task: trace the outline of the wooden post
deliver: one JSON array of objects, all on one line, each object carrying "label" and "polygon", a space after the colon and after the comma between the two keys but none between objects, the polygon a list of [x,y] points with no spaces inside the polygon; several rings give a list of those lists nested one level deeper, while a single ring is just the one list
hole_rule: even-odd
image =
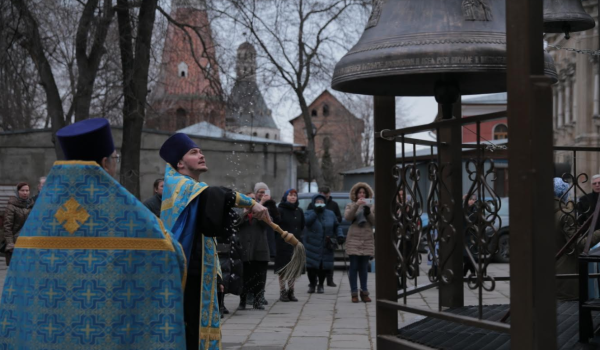
[{"label": "wooden post", "polygon": [[[449,193],[442,189],[440,192],[441,196],[440,200],[442,205],[452,208],[453,219],[448,223],[454,228],[451,240],[440,243],[440,262],[446,261],[441,274],[448,270],[452,271],[453,275],[450,283],[440,283],[439,298],[440,305],[444,307],[459,307],[464,306],[463,263],[463,247],[464,243],[462,205],[462,176],[463,172],[462,165],[462,127],[456,126],[439,129],[439,142],[453,146],[449,147],[442,147],[438,149],[440,164],[451,167],[439,175]],[[462,116],[460,96],[453,106],[453,117],[459,120]],[[448,226],[445,232],[451,232]],[[438,112],[441,112],[441,104]]]},{"label": "wooden post", "polygon": [[555,239],[548,236],[555,232],[554,224],[553,177],[552,97],[549,79],[544,74],[542,23],[542,12],[543,0],[507,0],[507,69],[508,97],[509,154],[510,239],[511,349],[536,350],[553,350],[557,348],[555,284]]},{"label": "wooden post", "polygon": [[[396,156],[396,143],[377,136],[374,141],[375,197],[376,218],[375,255],[377,264],[376,281],[376,300],[397,301],[397,279],[394,268],[394,262],[397,258],[395,254],[391,239],[393,223],[392,217],[389,212],[392,199],[395,193],[395,183],[392,170],[395,164]],[[386,97],[374,96],[374,126],[375,132],[395,129],[395,97]],[[377,349],[385,350],[388,344],[378,336],[395,336],[398,331],[398,312],[390,308],[384,308],[378,303],[376,308]]]}]

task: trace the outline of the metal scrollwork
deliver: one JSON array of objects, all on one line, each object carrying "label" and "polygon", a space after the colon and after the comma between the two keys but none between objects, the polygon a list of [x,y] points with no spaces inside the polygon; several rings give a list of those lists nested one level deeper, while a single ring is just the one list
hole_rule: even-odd
[{"label": "metal scrollwork", "polygon": [[[491,159],[479,158],[469,160],[466,165],[467,174],[472,183],[463,202],[463,207],[465,238],[465,252],[473,268],[466,277],[469,289],[475,289],[482,288],[487,291],[495,290],[495,279],[487,274],[487,268],[491,261],[493,256],[498,250],[499,231],[502,226],[502,219],[499,213],[503,203],[489,184],[496,180],[494,164]],[[469,201],[473,196],[478,200],[469,207]]]},{"label": "metal scrollwork", "polygon": [[[576,232],[584,220],[583,219],[592,215],[592,209],[593,205],[587,201],[587,193],[580,185],[587,183],[589,178],[587,174],[581,173],[576,176],[570,173],[564,173],[561,177],[563,181],[570,184],[568,190],[558,199],[558,209],[561,213],[560,222],[560,228],[563,233],[570,232]],[[566,254],[572,255],[576,252],[575,245],[573,245]],[[575,194],[572,198],[569,193],[577,193],[581,199],[578,203]]]},{"label": "metal scrollwork", "polygon": [[429,179],[431,183],[427,199],[429,224],[425,232],[425,236],[429,250],[428,258],[431,263],[431,267],[428,273],[429,280],[432,282],[438,282],[449,283],[453,280],[455,272],[446,267],[448,258],[441,260],[439,252],[439,248],[442,244],[451,248],[453,252],[456,248],[456,241],[454,238],[456,233],[456,229],[451,223],[454,217],[451,204],[454,200],[450,200],[450,204],[441,202],[442,193],[450,198],[451,194],[443,180],[444,176],[450,176],[451,172],[449,167],[445,165],[439,166],[436,162],[432,162],[428,165],[429,175]]},{"label": "metal scrollwork", "polygon": [[421,223],[422,205],[423,199],[418,184],[420,177],[420,173],[415,164],[408,164],[404,168],[397,166],[393,168],[393,175],[396,181],[396,192],[392,199],[391,207],[391,214],[394,221],[392,235],[393,244],[398,258],[396,266],[396,270],[400,286],[401,284],[405,289],[407,280],[416,280],[419,273],[419,265],[421,261],[421,257],[418,251],[422,230]]}]

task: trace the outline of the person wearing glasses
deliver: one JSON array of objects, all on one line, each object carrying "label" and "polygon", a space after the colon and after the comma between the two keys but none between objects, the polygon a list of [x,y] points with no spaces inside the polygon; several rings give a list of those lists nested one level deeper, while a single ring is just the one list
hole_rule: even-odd
[{"label": "person wearing glasses", "polygon": [[[157,217],[114,179],[119,159],[115,149],[109,124],[106,119],[94,118],[75,123],[59,130],[56,135],[66,160],[55,162],[47,177],[45,185],[20,232],[14,248],[11,264],[4,283],[4,290],[10,290],[0,299],[0,314],[4,323],[0,330],[0,349],[42,349],[59,347],[79,350],[98,348],[152,349],[156,348],[185,349],[185,327],[183,313],[183,278],[185,274],[185,259],[180,245],[173,239]],[[32,336],[22,328],[28,324],[48,330],[44,337]]]}]

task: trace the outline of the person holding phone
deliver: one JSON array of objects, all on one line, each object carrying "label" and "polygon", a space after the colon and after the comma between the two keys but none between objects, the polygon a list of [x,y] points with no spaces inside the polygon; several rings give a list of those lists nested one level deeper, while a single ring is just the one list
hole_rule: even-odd
[{"label": "person holding phone", "polygon": [[350,267],[348,276],[351,289],[352,303],[358,303],[359,299],[357,280],[357,275],[360,280],[360,299],[364,302],[371,302],[367,286],[369,257],[374,255],[374,241],[373,228],[375,223],[375,219],[373,199],[373,190],[367,183],[359,182],[353,186],[349,194],[351,201],[345,208],[345,219],[352,223],[348,231],[345,248],[350,260]]}]

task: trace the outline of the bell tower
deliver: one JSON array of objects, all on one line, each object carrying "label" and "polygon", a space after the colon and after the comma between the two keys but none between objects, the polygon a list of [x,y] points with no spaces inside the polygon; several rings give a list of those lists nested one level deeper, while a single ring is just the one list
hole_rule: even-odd
[{"label": "bell tower", "polygon": [[256,70],[257,66],[256,59],[256,50],[249,42],[245,42],[239,46],[237,52],[236,75],[237,79],[239,80],[256,82]]},{"label": "bell tower", "polygon": [[151,108],[146,119],[146,128],[172,132],[200,122],[205,121],[222,128],[225,126],[225,107],[221,97],[221,86],[212,34],[204,0],[173,0],[172,5],[171,16],[176,22],[186,26],[185,28],[169,22],[162,55],[162,59],[158,81],[151,93]]}]

